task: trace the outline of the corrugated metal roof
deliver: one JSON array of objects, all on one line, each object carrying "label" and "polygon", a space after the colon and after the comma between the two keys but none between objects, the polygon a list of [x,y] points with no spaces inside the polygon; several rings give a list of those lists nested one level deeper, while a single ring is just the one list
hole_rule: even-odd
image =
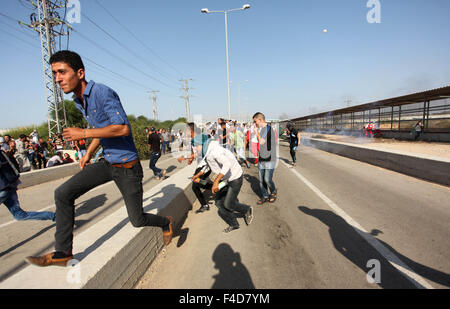
[{"label": "corrugated metal roof", "polygon": [[297,118],[291,120],[297,120],[301,120],[313,118],[319,118],[328,115],[336,115],[345,114],[364,111],[382,107],[388,107],[395,106],[418,103],[437,100],[445,98],[450,98],[450,86],[445,86],[447,87],[438,88],[397,97],[373,102],[355,106],[335,110]]}]

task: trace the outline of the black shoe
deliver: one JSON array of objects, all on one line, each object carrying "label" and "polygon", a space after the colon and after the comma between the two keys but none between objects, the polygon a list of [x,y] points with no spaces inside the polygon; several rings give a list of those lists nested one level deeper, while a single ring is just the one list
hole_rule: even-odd
[{"label": "black shoe", "polygon": [[228,226],[227,228],[223,230],[223,233],[229,233],[233,231],[234,230],[239,229],[239,226],[235,227],[233,226]]},{"label": "black shoe", "polygon": [[253,209],[251,206],[245,215],[244,219],[247,225],[250,225],[251,221],[252,223],[253,217]]},{"label": "black shoe", "polygon": [[203,205],[195,212],[198,213],[202,213],[206,211],[209,211],[210,209],[209,205]]}]

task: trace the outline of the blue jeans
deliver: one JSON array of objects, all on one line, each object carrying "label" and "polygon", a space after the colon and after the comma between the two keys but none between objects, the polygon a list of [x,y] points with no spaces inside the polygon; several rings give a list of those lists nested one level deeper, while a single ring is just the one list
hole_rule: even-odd
[{"label": "blue jeans", "polygon": [[152,152],[150,159],[149,168],[153,170],[154,176],[160,176],[162,171],[162,170],[156,167],[156,163],[161,156],[161,152]]},{"label": "blue jeans", "polygon": [[268,191],[269,189],[272,194],[276,194],[277,191],[274,183],[272,179],[273,178],[274,168],[275,168],[274,164],[270,164],[273,162],[262,162],[260,161],[258,165],[259,175],[261,193],[263,198],[269,198],[269,194]]},{"label": "blue jeans", "polygon": [[50,220],[55,221],[55,213],[51,212],[27,212],[21,209],[20,206],[17,193],[17,188],[11,188],[0,191],[0,204],[4,203],[13,216],[15,220],[21,221],[24,220]]},{"label": "blue jeans", "polygon": [[162,153],[165,154],[168,150],[169,141],[163,141],[162,144]]}]

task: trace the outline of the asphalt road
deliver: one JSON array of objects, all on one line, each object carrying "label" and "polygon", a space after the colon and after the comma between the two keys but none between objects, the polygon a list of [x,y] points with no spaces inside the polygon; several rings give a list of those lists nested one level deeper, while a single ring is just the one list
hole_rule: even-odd
[{"label": "asphalt road", "polygon": [[[227,225],[219,218],[215,205],[207,213],[195,214],[198,203],[189,214],[180,233],[152,265],[136,288],[185,288],[189,289],[206,288],[259,288],[263,289],[306,288],[360,288],[364,289],[391,288],[450,288],[450,188],[431,183],[308,147],[303,147],[297,152],[298,164],[294,169],[284,163],[291,159],[287,148],[284,143],[280,148],[280,162],[274,174],[274,180],[278,190],[278,200],[272,204],[256,205],[259,190],[257,167],[244,168],[245,180],[239,198],[240,202],[254,207],[254,221],[249,227],[240,219],[241,228],[229,234],[221,233]],[[368,273],[379,282],[369,282],[367,278]]]},{"label": "asphalt road", "polygon": [[[48,221],[15,221],[12,216],[4,205],[0,205],[0,282],[29,265],[24,262],[24,258],[31,255],[37,255],[54,251],[54,243],[55,223]],[[114,182],[109,182],[90,191],[76,200],[74,240],[76,242],[76,235],[92,226],[124,205],[122,197]],[[19,199],[22,209],[29,211],[55,211],[54,200],[54,189],[66,181],[69,177],[22,189],[18,191]],[[161,157],[157,163],[157,167],[167,169],[167,177],[184,167],[186,163],[180,164],[168,154]],[[148,161],[142,161],[144,176],[143,182],[144,193],[161,181],[153,178],[153,173],[148,167]]]}]

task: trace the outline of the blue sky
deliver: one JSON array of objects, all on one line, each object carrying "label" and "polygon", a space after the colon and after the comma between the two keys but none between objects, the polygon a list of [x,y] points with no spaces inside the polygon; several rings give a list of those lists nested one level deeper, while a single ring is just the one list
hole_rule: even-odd
[{"label": "blue sky", "polygon": [[[248,2],[252,6],[250,10],[234,12],[229,15],[230,65],[232,101],[232,115],[238,112],[238,82],[249,81],[241,86],[241,112],[249,115],[261,110],[270,118],[277,118],[283,113],[293,117],[345,107],[347,100],[352,100],[352,104],[361,104],[414,92],[450,85],[449,37],[450,21],[450,0],[381,0],[381,24],[367,23],[367,0],[246,0],[242,1],[228,0],[158,0],[81,0],[81,12],[134,52],[126,50],[82,16],[80,24],[72,24],[75,29],[126,62],[122,62],[76,33],[70,36],[69,48],[138,83],[119,78],[85,60],[87,78],[108,85],[117,92],[127,113],[153,118],[148,90],[158,90],[158,111],[160,120],[170,119],[185,115],[182,85],[178,80],[182,78],[192,78],[191,115],[201,114],[207,117],[227,116],[227,100],[224,14],[201,14],[200,9],[221,10],[237,8]],[[2,113],[0,128],[8,128],[22,125],[39,124],[45,121],[47,109],[44,97],[41,56],[37,34],[0,15],[0,60],[2,71],[0,76]],[[28,22],[32,12],[26,0],[1,0],[0,12],[16,19]],[[153,54],[130,34],[98,5],[97,1],[159,56]]]}]

